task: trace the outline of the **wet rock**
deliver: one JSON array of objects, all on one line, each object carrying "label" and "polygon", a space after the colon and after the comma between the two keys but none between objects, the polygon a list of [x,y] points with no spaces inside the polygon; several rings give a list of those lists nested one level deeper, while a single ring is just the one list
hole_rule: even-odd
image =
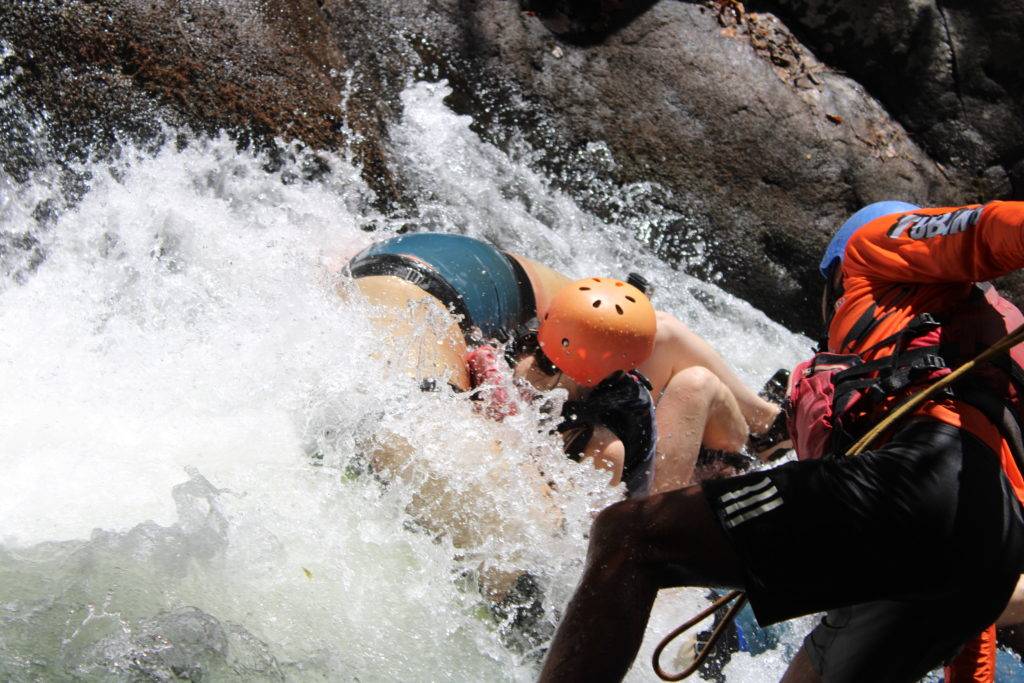
[{"label": "wet rock", "polygon": [[[341,96],[352,85],[347,78],[350,63],[332,37],[326,17],[315,0],[275,0],[233,3],[107,0],[101,2],[41,0],[0,3],[0,82],[4,111],[0,111],[0,157],[6,171],[20,178],[46,161],[58,162],[116,153],[118,140],[164,142],[163,123],[209,133],[227,129],[244,145],[252,142],[273,147],[274,138],[300,141],[316,149],[350,149],[384,204],[398,196],[384,161],[382,120],[372,98]],[[45,140],[36,134],[45,126]]]},{"label": "wet rock", "polygon": [[[812,333],[818,327],[820,279],[815,267],[832,232],[849,214],[867,202],[898,196],[929,205],[960,201],[968,181],[956,170],[939,167],[862,87],[819,62],[773,15],[747,13],[739,3],[722,3],[714,8],[682,2],[659,2],[596,41],[562,41],[563,58],[551,56],[552,27],[540,11],[523,12],[505,2],[475,2],[464,39],[491,69],[503,71],[578,141],[606,141],[617,164],[619,181],[653,180],[668,189],[665,208],[688,218],[661,232],[686,231],[686,244],[699,240],[706,244],[706,275],[719,273],[723,286],[793,328]],[[653,245],[669,260],[679,259],[671,238]]]},{"label": "wet rock", "polygon": [[12,550],[0,546],[0,572],[4,590],[0,592],[0,680],[45,680],[69,678],[133,680],[283,680],[281,667],[267,644],[238,624],[224,621],[193,607],[176,605],[175,595],[199,566],[211,563],[227,546],[227,522],[216,501],[222,493],[193,470],[189,479],[172,489],[180,522],[165,526],[146,521],[123,532],[96,529],[88,541],[45,542]]},{"label": "wet rock", "polygon": [[212,616],[195,608],[185,607],[122,625],[120,632],[99,641],[72,656],[67,664],[70,669],[86,676],[111,675],[139,680],[185,680],[192,681],[215,680],[228,676],[244,680],[285,680],[275,658],[264,643],[240,626],[222,623]]},{"label": "wet rock", "polygon": [[987,169],[995,164],[1009,170],[1024,157],[1024,71],[1019,64],[1024,45],[1024,8],[1018,0],[991,0],[975,3],[940,0],[884,0],[872,4],[845,0],[767,0],[755,3],[779,14],[822,59],[855,77],[905,126],[931,155],[941,163],[956,166],[980,177],[979,193],[1002,190],[1009,197],[1024,198],[1024,185],[1018,181],[1010,188],[989,186],[984,179]]}]

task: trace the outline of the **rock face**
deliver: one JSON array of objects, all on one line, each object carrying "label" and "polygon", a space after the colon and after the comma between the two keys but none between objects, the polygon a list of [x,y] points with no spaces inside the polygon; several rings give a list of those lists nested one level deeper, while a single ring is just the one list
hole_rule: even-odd
[{"label": "rock face", "polygon": [[979,189],[987,195],[1002,194],[1024,197],[1024,72],[1019,61],[1024,47],[1024,4],[1018,0],[986,0],[982,2],[898,0],[865,3],[846,0],[768,0],[761,4],[780,15],[822,59],[850,74],[883,103],[937,161],[966,170],[979,177]]},{"label": "rock face", "polygon": [[868,10],[849,0],[763,0],[753,13],[735,0],[642,0],[422,0],[272,0],[253,2],[41,0],[0,5],[0,152],[7,173],[22,173],[41,157],[29,126],[35,112],[46,110],[55,156],[94,154],[114,144],[116,135],[161,139],[155,117],[202,131],[229,129],[241,143],[296,139],[316,149],[350,149],[384,208],[415,212],[388,157],[387,126],[400,112],[399,94],[410,78],[448,78],[455,90],[450,106],[474,116],[478,132],[499,145],[517,129],[545,152],[537,161],[592,210],[614,216],[565,170],[592,163],[573,153],[593,142],[606,142],[616,164],[596,171],[615,183],[655,182],[661,187],[654,228],[643,236],[667,260],[681,262],[696,241],[706,245],[707,261],[695,268],[795,330],[816,332],[820,283],[816,267],[823,245],[848,214],[872,200],[899,198],[926,204],[956,203],[1022,193],[1022,74],[1017,65],[1024,9],[1019,0],[989,0],[984,3],[885,0]]},{"label": "rock face", "polygon": [[124,624],[119,632],[91,644],[78,653],[72,649],[65,655],[65,667],[87,678],[127,678],[135,680],[175,680],[202,681],[233,677],[265,681],[285,681],[284,676],[278,663],[266,645],[242,627],[232,623],[224,623],[194,607],[184,607]]},{"label": "rock face", "polygon": [[387,199],[395,194],[385,167],[379,124],[384,118],[373,107],[361,108],[367,98],[350,98],[344,111],[338,95],[346,86],[347,59],[330,34],[326,18],[313,0],[271,0],[257,4],[159,0],[152,2],[33,0],[0,4],[0,36],[9,52],[0,64],[0,82],[17,101],[17,112],[7,98],[0,146],[6,171],[20,177],[42,156],[30,129],[45,111],[50,161],[83,158],[109,151],[119,136],[137,141],[160,139],[161,121],[210,133],[226,128],[244,142],[270,144],[274,137],[297,140],[317,149],[338,149],[350,144],[373,186]]},{"label": "rock face", "polygon": [[468,42],[480,46],[492,68],[501,68],[550,109],[563,128],[585,139],[607,141],[620,166],[621,181],[654,180],[672,191],[667,207],[689,217],[686,227],[691,237],[707,241],[711,269],[722,274],[725,287],[794,328],[815,330],[819,308],[813,298],[821,289],[816,267],[827,238],[847,215],[869,201],[902,196],[925,204],[957,201],[957,179],[943,172],[858,84],[829,70],[801,47],[777,19],[677,2],[660,2],[593,46],[556,43],[540,18],[521,13],[504,3],[478,3]]}]

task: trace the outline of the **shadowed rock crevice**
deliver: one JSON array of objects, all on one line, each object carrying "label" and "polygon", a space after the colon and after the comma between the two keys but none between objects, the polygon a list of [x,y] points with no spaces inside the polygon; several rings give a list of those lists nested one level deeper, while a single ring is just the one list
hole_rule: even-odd
[{"label": "shadowed rock crevice", "polygon": [[1024,135],[1024,72],[1019,66],[1024,40],[1024,8],[1018,0],[987,0],[983,2],[890,0],[874,3],[861,3],[848,0],[752,0],[747,7],[777,13],[824,62],[853,76],[895,116],[937,161],[962,170],[973,179],[973,197],[1024,198],[1024,186],[1014,168],[1022,156],[1014,151]]},{"label": "shadowed rock crevice", "polygon": [[940,4],[935,6],[942,22],[943,30],[950,55],[949,71],[957,98],[960,104],[961,113],[966,120],[967,118],[967,111],[964,101],[960,79],[960,73],[958,63],[956,45],[949,26],[949,22],[945,11]]}]

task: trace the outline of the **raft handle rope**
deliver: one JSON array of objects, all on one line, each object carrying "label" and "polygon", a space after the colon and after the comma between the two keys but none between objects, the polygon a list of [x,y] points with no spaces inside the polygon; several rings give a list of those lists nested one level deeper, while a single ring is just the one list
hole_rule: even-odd
[{"label": "raft handle rope", "polygon": [[[746,595],[741,591],[735,590],[719,598],[708,607],[689,620],[679,626],[663,638],[654,651],[652,657],[652,665],[656,674],[664,681],[681,681],[696,672],[706,659],[724,631],[726,627],[730,624],[747,600]],[[735,599],[736,601],[725,614],[721,621],[713,630],[704,646],[698,650],[694,659],[686,668],[675,674],[671,674],[662,669],[659,660],[664,649],[675,639]]]},{"label": "raft handle rope", "polygon": [[[654,651],[651,663],[656,674],[664,681],[680,681],[691,675],[703,664],[726,627],[735,617],[746,601],[745,593],[737,590],[729,593],[717,600],[710,606],[665,636]],[[881,434],[898,420],[920,405],[930,397],[964,376],[989,359],[1007,351],[1024,341],[1024,323],[974,358],[912,397],[894,410],[845,452],[846,457],[856,456],[868,448]],[[736,600],[712,633],[704,647],[699,650],[693,662],[678,674],[669,674],[662,669],[659,662],[662,651],[676,638],[719,609],[733,600]]]}]

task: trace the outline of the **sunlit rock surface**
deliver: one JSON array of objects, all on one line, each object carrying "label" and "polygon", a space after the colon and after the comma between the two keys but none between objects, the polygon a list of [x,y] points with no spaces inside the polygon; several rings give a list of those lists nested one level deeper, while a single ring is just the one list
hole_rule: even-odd
[{"label": "sunlit rock surface", "polygon": [[[553,116],[578,137],[607,141],[623,179],[656,181],[673,192],[665,203],[690,219],[670,229],[687,233],[683,242],[702,239],[708,243],[708,272],[730,290],[792,326],[812,330],[817,307],[811,299],[821,280],[814,269],[827,237],[848,213],[864,203],[888,197],[903,197],[930,204],[956,200],[956,186],[861,86],[821,64],[771,15],[751,16],[690,3],[660,2],[594,44],[576,45],[554,41],[544,21],[494,2],[472,27],[476,37],[494,50],[488,61],[505,66],[523,86],[554,110]],[[669,261],[673,256],[672,240],[661,251]]]}]

